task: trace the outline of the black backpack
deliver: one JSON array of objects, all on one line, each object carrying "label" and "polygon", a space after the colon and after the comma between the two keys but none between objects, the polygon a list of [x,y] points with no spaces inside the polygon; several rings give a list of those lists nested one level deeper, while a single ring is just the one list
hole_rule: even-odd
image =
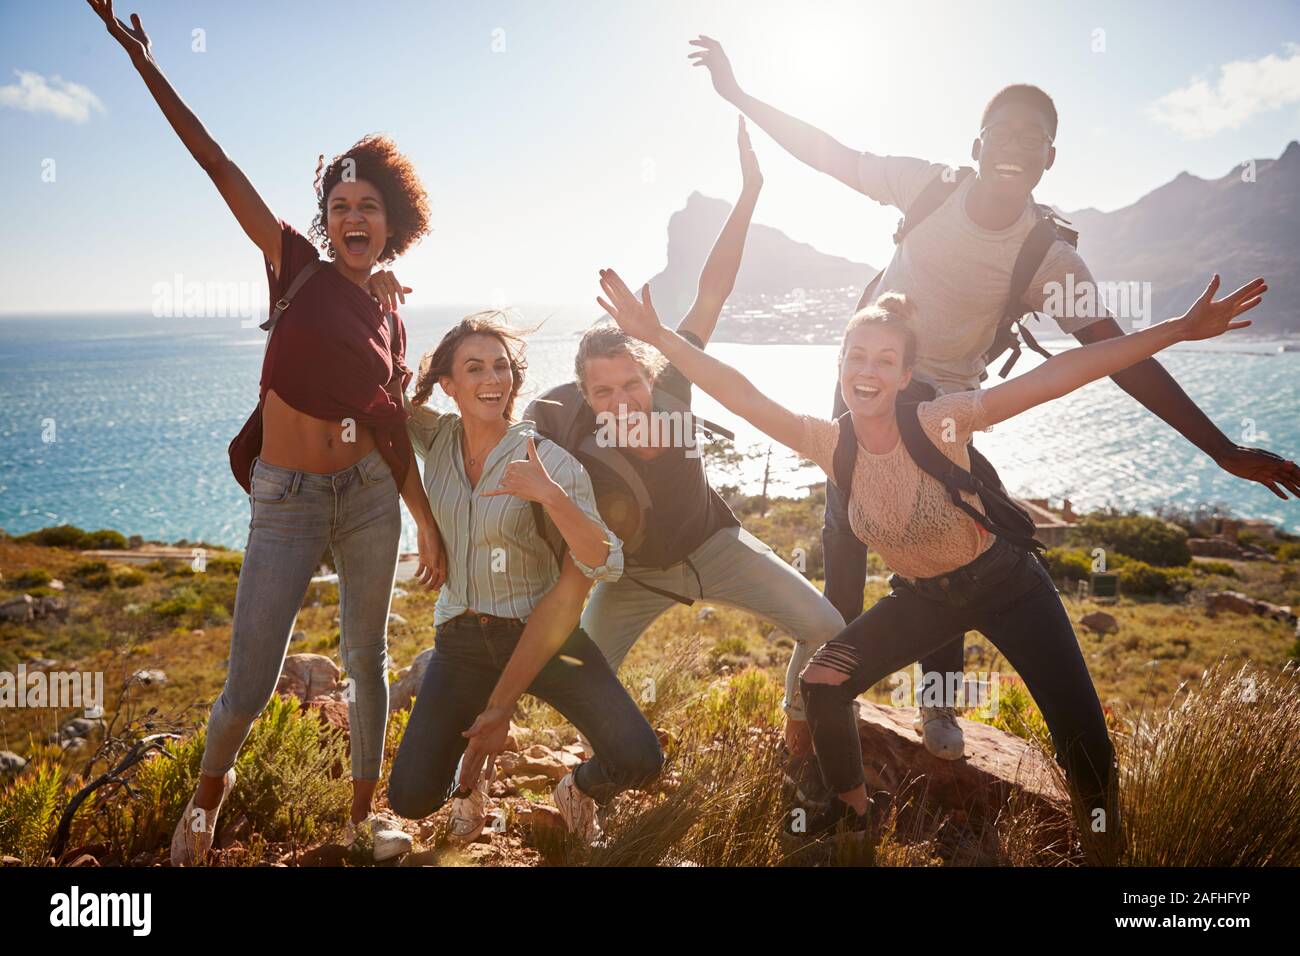
[{"label": "black backpack", "polygon": [[[1008,350],[1011,354],[998,373],[1004,379],[1019,357],[1022,343],[1045,357],[1051,354],[1039,345],[1023,320],[1028,313],[1022,303],[1023,296],[1052,244],[1059,239],[1077,248],[1078,232],[1048,206],[1034,203],[1038,219],[1021,247],[1014,265],[1008,298],[993,341],[983,357],[986,367]],[[946,202],[964,179],[975,171],[970,167],[960,167],[949,177],[946,170],[931,181],[906,210],[893,237],[898,246],[914,228]],[[869,305],[886,270],[882,269],[867,285],[854,311]],[[981,381],[988,377],[984,371]]]},{"label": "black backpack", "polygon": [[[625,554],[634,553],[643,541],[652,504],[648,490],[635,469],[616,448],[601,446],[596,440],[597,417],[575,383],[570,382],[552,389],[532,401],[525,410],[523,418],[536,424],[539,435],[555,442],[575,457],[592,478],[594,486],[599,478],[602,486],[617,485],[624,491],[614,499],[598,499],[597,506],[607,524],[617,531],[628,528],[629,523],[620,512],[624,509],[634,509],[638,514],[630,524],[633,529],[623,540]],[[531,506],[539,534],[548,543],[559,564],[568,548],[540,504],[533,502]],[[689,606],[694,603],[694,599],[647,584],[624,571],[624,575],[643,588]],[[693,415],[692,419],[698,430],[734,439],[733,432]],[[661,401],[675,408],[678,403],[669,396],[662,396]]]},{"label": "black backpack", "polygon": [[[991,533],[1024,550],[1039,554],[1046,546],[1035,538],[1035,525],[1029,514],[1008,496],[991,464],[972,445],[968,445],[972,471],[966,471],[942,453],[934,444],[921,426],[918,415],[919,402],[906,400],[901,396],[896,405],[896,417],[904,447],[918,467],[943,485],[954,504]],[[850,412],[846,411],[838,418],[840,431],[833,457],[834,480],[845,500],[851,499],[853,476],[858,446]],[[960,496],[963,491],[976,494],[985,510],[982,514]]]}]

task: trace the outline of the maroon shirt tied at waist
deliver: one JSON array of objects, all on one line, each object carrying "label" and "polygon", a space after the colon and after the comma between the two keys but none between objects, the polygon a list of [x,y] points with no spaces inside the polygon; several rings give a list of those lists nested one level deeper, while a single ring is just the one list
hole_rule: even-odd
[{"label": "maroon shirt tied at waist", "polygon": [[[253,460],[261,451],[261,402],[270,388],[290,407],[312,417],[333,422],[352,419],[360,426],[370,428],[378,449],[393,475],[400,493],[414,455],[404,423],[409,415],[385,388],[396,372],[403,393],[413,374],[405,364],[406,336],[403,321],[395,314],[398,343],[390,343],[388,324],[377,300],[326,262],[298,291],[288,309],[280,317],[265,354],[261,373],[259,404],[229,448],[232,470],[240,483],[248,492]],[[271,310],[306,263],[321,259],[315,246],[281,219],[281,271],[277,278],[268,259],[266,263]]]}]

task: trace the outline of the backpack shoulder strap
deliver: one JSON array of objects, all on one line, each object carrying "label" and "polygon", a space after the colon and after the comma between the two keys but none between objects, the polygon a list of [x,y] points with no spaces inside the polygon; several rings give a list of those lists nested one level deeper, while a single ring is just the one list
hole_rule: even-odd
[{"label": "backpack shoulder strap", "polygon": [[[950,178],[947,173],[951,166],[946,168],[932,179],[917,196],[904,212],[893,237],[896,246],[918,225],[944,204],[957,188],[974,170],[970,167],[958,167]],[[884,274],[884,268],[868,283],[855,309],[860,309],[869,304]]]},{"label": "backpack shoulder strap", "polygon": [[894,237],[895,245],[900,244],[912,230],[944,204],[957,188],[974,170],[970,167],[960,167],[948,175],[949,167],[945,167],[943,171],[932,179],[907,208]]},{"label": "backpack shoulder strap", "polygon": [[[562,567],[562,560],[568,549],[567,543],[554,524],[546,515],[544,508],[539,501],[530,501],[530,506],[536,530],[540,538],[544,541],[556,560],[558,567]],[[539,434],[537,437],[539,445],[539,456],[541,451],[540,443],[552,440]]]},{"label": "backpack shoulder strap", "polygon": [[948,492],[952,503],[992,534],[1005,534],[1007,530],[996,527],[987,514],[973,507],[961,496],[961,492],[975,494],[982,499],[986,492],[997,494],[997,489],[990,489],[977,478],[944,455],[929,438],[919,420],[919,404],[900,404],[896,405],[896,416],[902,440],[909,455],[921,470],[941,483]]},{"label": "backpack shoulder strap", "polygon": [[281,316],[291,303],[293,299],[305,284],[323,264],[319,259],[306,263],[292,281],[282,297],[276,302],[270,315],[266,321],[260,324],[259,328],[269,332],[273,331]]},{"label": "backpack shoulder strap", "polygon": [[846,502],[851,498],[853,477],[857,456],[858,445],[850,411],[846,411],[838,417],[839,429],[837,442],[832,461],[834,482]]},{"label": "backpack shoulder strap", "polygon": [[994,342],[1011,352],[999,372],[1000,377],[1005,378],[1019,358],[1021,342],[1047,359],[1052,355],[1038,343],[1026,325],[1020,321],[1028,311],[1022,300],[1051,246],[1059,239],[1069,242],[1077,240],[1077,232],[1059,224],[1049,207],[1037,206],[1040,215],[1022,245],[1014,264],[1007,302],[995,333]]},{"label": "backpack shoulder strap", "polygon": [[567,549],[567,545],[562,536],[555,533],[552,525],[547,518],[543,507],[539,502],[533,501],[529,503],[538,535],[547,545],[554,557],[558,567],[562,567],[562,561]]},{"label": "backpack shoulder strap", "polygon": [[1005,314],[1013,320],[1021,318],[1028,310],[1021,301],[1031,281],[1041,266],[1048,250],[1058,239],[1057,226],[1052,218],[1044,217],[1038,219],[1023,243],[1014,264]]}]

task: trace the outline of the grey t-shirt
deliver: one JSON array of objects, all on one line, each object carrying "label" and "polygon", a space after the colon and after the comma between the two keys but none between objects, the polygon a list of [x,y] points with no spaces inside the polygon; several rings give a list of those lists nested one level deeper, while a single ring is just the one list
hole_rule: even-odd
[{"label": "grey t-shirt", "polygon": [[[917,308],[918,355],[914,375],[934,385],[940,394],[978,388],[984,367],[983,355],[991,344],[1006,301],[1015,259],[1036,218],[1029,203],[1019,221],[1004,230],[987,230],[975,224],[966,212],[966,200],[976,177],[968,175],[949,199],[914,228],[896,251],[875,293],[900,290]],[[864,151],[859,160],[859,189],[870,198],[905,210],[945,166],[910,157],[880,156]],[[1059,239],[1050,247],[1024,296],[1025,309],[1051,314],[1062,330],[1070,334],[1108,315],[1103,309],[1091,316],[1056,314],[1046,308],[1051,282],[1065,288],[1070,275],[1075,289],[1093,277],[1074,247]],[[1056,301],[1070,301],[1058,295]]]}]

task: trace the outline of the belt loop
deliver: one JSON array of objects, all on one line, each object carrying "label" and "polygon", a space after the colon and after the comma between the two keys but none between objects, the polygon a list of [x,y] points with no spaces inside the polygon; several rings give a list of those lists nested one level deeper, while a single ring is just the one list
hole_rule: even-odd
[{"label": "belt loop", "polygon": [[303,471],[295,471],[291,480],[289,492],[290,495],[296,495],[300,489],[303,475]]}]

